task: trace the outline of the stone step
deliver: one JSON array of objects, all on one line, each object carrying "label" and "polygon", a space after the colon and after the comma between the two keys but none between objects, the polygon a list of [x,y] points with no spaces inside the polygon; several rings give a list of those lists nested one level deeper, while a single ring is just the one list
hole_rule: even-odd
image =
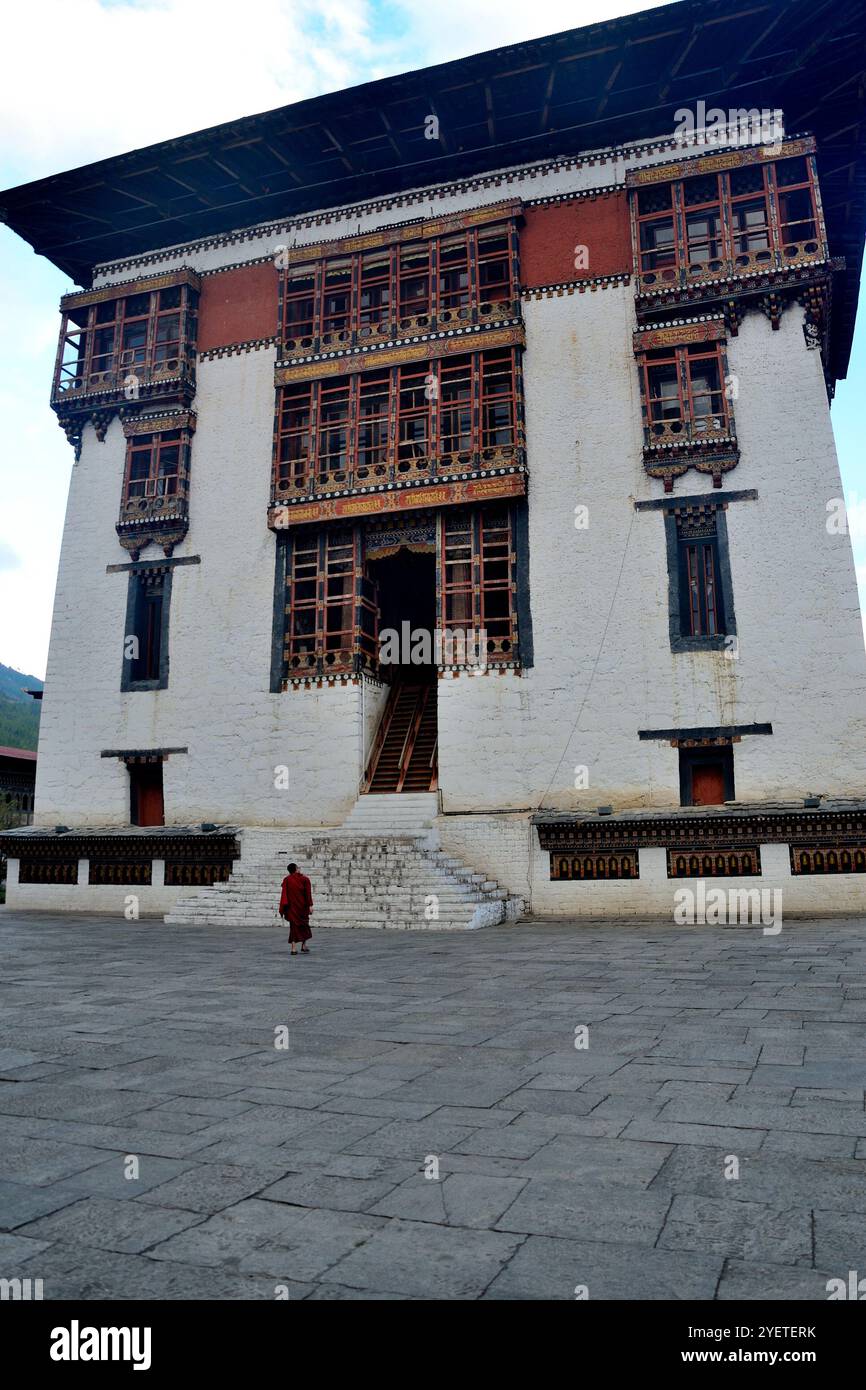
[{"label": "stone step", "polygon": [[[436,793],[361,796],[342,827],[303,830],[252,828],[241,831],[241,857],[228,882],[192,890],[165,917],[167,923],[182,924],[285,927],[277,915],[277,900],[285,863],[295,860],[312,880],[314,899],[312,927],[324,929],[368,928],[394,930],[468,930],[518,918],[523,909],[522,900],[512,897],[493,880],[439,849],[433,824],[439,806]],[[439,915],[431,920],[426,914],[433,899]]]}]

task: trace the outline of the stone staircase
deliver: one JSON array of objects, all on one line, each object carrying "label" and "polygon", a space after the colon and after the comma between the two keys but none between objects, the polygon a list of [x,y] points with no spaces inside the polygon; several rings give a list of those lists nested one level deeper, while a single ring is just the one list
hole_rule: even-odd
[{"label": "stone staircase", "polygon": [[241,833],[241,857],[228,881],[183,896],[165,917],[167,924],[254,926],[281,925],[277,912],[279,888],[287,862],[294,860],[312,881],[314,907],[311,922],[314,929],[367,927],[407,930],[469,930],[506,921],[517,921],[525,905],[486,877],[439,849],[433,822],[437,812],[436,794],[362,796],[342,827],[320,831],[244,829]]}]

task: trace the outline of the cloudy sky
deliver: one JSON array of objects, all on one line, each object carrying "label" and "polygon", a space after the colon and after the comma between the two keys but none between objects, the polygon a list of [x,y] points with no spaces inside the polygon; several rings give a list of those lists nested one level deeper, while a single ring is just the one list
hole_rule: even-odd
[{"label": "cloudy sky", "polygon": [[[652,7],[647,0],[474,0],[178,0],[31,0],[3,8],[4,52],[0,62],[0,189],[190,131],[352,84],[567,28]],[[0,662],[44,677],[54,584],[72,454],[47,405],[58,329],[57,302],[72,282],[0,226],[0,408],[5,446],[0,457]],[[863,598],[866,593],[866,472],[862,444],[866,387],[866,327],[861,313],[851,375],[838,389],[834,415]]]}]

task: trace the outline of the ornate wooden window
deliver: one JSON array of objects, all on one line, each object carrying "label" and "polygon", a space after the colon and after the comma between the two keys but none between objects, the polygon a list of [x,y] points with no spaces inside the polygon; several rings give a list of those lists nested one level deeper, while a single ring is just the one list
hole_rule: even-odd
[{"label": "ornate wooden window", "polygon": [[682,635],[690,638],[715,637],[726,632],[725,617],[716,526],[716,514],[714,510],[698,519],[678,518],[678,564],[680,583],[680,614]]},{"label": "ornate wooden window", "polygon": [[337,254],[316,257],[312,248],[309,262],[293,261],[284,272],[281,288],[282,353],[287,356],[366,342],[429,327],[490,321],[520,312],[517,297],[517,240],[513,220],[501,220],[477,227],[461,227],[456,218],[453,231],[431,237],[406,229],[406,240],[354,252],[348,240]]},{"label": "ornate wooden window", "polygon": [[713,474],[715,486],[720,486],[722,473],[734,467],[739,456],[728,386],[724,319],[691,320],[677,325],[637,331],[634,344],[640,374],[644,432],[644,462],[649,475],[664,479],[666,490],[672,490],[673,479],[692,467]]},{"label": "ornate wooden window", "polygon": [[395,476],[404,477],[429,470],[432,451],[433,402],[438,381],[425,362],[398,367],[395,387],[397,431],[395,469]]},{"label": "ornate wooden window", "polygon": [[767,160],[758,149],[729,156],[711,156],[668,167],[680,177],[665,177],[665,167],[631,171],[627,179],[633,191],[634,240],[639,292],[654,293],[691,284],[713,284],[726,277],[817,262],[827,258],[826,239],[823,229],[812,140],[792,141],[776,160]]},{"label": "ornate wooden window", "polygon": [[390,373],[386,371],[365,373],[358,379],[357,400],[355,477],[363,484],[373,482],[387,477],[390,413]]},{"label": "ornate wooden window", "polygon": [[185,412],[161,417],[135,416],[123,422],[127,438],[127,452],[120,515],[117,530],[122,545],[136,556],[147,543],[156,542],[168,555],[188,530],[191,438],[195,427],[195,416]]},{"label": "ornate wooden window", "polygon": [[296,382],[278,388],[273,494],[276,501],[307,492],[348,490],[377,483],[406,482],[416,477],[513,465],[520,460],[521,442],[517,348],[506,348],[423,361],[351,375]]},{"label": "ornate wooden window", "polygon": [[360,265],[358,314],[358,326],[361,331],[390,322],[393,310],[393,281],[394,277],[393,252],[390,248],[362,254]]},{"label": "ornate wooden window", "polygon": [[[286,630],[284,656],[286,673],[289,679],[354,671],[360,663],[361,656],[374,659],[376,642],[375,613],[372,586],[363,584],[362,537],[359,528],[299,533],[292,538],[287,568]],[[361,614],[362,607],[374,620]]]},{"label": "ornate wooden window", "polygon": [[[443,634],[443,665],[484,664],[499,666],[518,663],[516,558],[514,539],[514,513],[509,506],[490,506],[470,511],[449,509],[440,515],[439,565],[439,624]],[[445,633],[464,635],[455,645],[450,643]]]},{"label": "ornate wooden window", "polygon": [[651,441],[684,439],[698,440],[702,437],[730,434],[728,402],[723,389],[724,373],[719,343],[700,343],[648,352],[643,357],[649,435]]},{"label": "ornate wooden window", "polygon": [[326,488],[331,484],[345,481],[348,472],[349,450],[349,424],[351,381],[346,378],[334,378],[321,381],[319,388],[319,406],[317,418],[317,434],[316,461],[318,485]]},{"label": "ornate wooden window", "polygon": [[316,672],[318,659],[319,567],[320,538],[316,532],[296,535],[292,545],[289,569],[286,638],[286,661],[289,675]]},{"label": "ornate wooden window", "polygon": [[177,498],[182,481],[181,468],[181,454],[184,447],[180,429],[163,433],[145,433],[129,438],[127,449],[127,462],[124,491],[124,503],[143,497]]},{"label": "ornate wooden window", "polygon": [[64,314],[51,402],[71,438],[79,436],[84,421],[92,420],[101,439],[115,409],[122,402],[127,409],[152,401],[188,404],[193,395],[199,278],[189,270],[138,281],[131,285],[66,295],[61,304]]},{"label": "ornate wooden window", "polygon": [[283,283],[282,292],[283,320],[283,336],[285,341],[295,343],[301,348],[312,347],[317,331],[316,309],[319,299],[317,292],[318,268],[314,265],[299,267],[288,272]]},{"label": "ornate wooden window", "polygon": [[438,284],[437,307],[440,312],[451,314],[469,304],[472,291],[470,285],[470,242],[474,234],[470,233],[441,240],[438,249]]},{"label": "ornate wooden window", "polygon": [[432,312],[432,247],[428,244],[411,244],[399,248],[399,319],[409,327],[413,322],[418,323]]}]

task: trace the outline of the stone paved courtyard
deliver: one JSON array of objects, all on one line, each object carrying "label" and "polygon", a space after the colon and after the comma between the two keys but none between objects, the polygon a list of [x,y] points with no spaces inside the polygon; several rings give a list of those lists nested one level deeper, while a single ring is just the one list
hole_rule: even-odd
[{"label": "stone paved courtyard", "polygon": [[[0,910],[3,1012],[0,1034],[0,1277],[42,1277],[45,1298],[273,1298],[279,1284],[295,1299],[419,1298],[570,1299],[585,1284],[591,1299],[826,1299],[826,1279],[866,1271],[866,921],[788,923],[778,938],[751,929],[533,922],[460,934],[315,933],[311,957],[290,960],[281,931],[204,929]],[[739,1159],[739,1179],[724,1178],[726,1155]],[[575,1049],[575,1028],[589,1027],[589,1048]],[[274,1047],[282,1026],[289,1027],[289,1050]],[[124,1176],[129,1156],[138,1157],[138,1178]]]}]

